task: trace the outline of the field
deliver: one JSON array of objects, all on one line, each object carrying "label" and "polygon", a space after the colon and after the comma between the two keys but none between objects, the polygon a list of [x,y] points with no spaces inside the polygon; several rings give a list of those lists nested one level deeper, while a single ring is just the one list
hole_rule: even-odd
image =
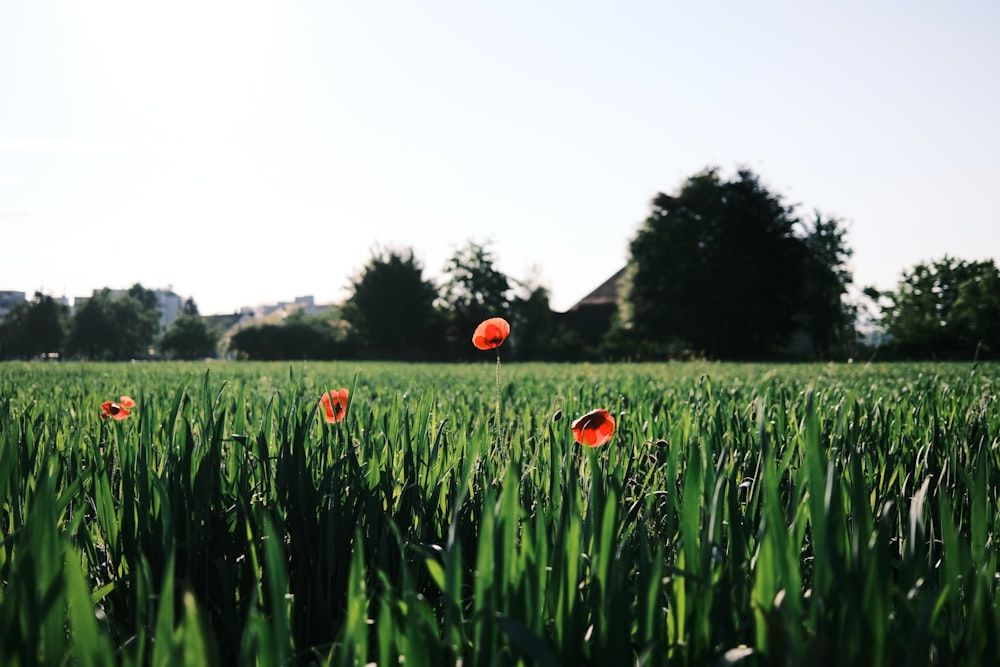
[{"label": "field", "polygon": [[[418,365],[383,363],[0,364],[0,665],[62,664],[607,665],[991,664],[1000,659],[997,548],[1000,525],[1000,366],[959,364],[746,365],[697,363],[657,365],[502,365],[498,387],[496,364]],[[616,433],[604,447],[586,448],[574,442],[569,423],[594,408],[607,408],[616,419]],[[345,419],[327,424],[316,407],[321,393],[343,387],[351,392]],[[137,406],[125,420],[100,419],[100,403],[132,396]]]}]

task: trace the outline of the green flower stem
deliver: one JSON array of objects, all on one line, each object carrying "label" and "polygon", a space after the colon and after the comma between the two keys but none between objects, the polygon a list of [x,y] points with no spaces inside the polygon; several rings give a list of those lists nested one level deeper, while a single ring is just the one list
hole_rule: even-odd
[{"label": "green flower stem", "polygon": [[499,445],[501,438],[500,422],[501,408],[501,391],[500,372],[501,364],[499,346],[496,349],[497,360],[496,373],[496,398],[495,419],[495,423],[497,431],[497,440]]}]

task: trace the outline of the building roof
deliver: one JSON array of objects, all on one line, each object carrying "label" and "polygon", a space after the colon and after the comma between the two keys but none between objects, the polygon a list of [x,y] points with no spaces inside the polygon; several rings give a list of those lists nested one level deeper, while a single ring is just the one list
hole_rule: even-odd
[{"label": "building roof", "polygon": [[571,307],[568,311],[574,311],[584,307],[599,306],[617,305],[621,281],[625,273],[627,266],[622,268],[591,292]]}]

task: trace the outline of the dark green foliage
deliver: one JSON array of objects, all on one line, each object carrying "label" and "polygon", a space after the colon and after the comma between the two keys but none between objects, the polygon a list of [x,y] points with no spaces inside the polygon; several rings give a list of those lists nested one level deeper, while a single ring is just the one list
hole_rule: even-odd
[{"label": "dark green foliage", "polygon": [[199,311],[196,303],[193,298],[189,297],[184,302],[182,306],[182,315],[199,315]]},{"label": "dark green foliage", "polygon": [[550,308],[548,290],[540,286],[526,287],[524,296],[517,296],[511,304],[509,318],[512,332],[508,343],[504,344],[505,358],[522,361],[541,360],[553,361],[581,359],[586,352],[585,346],[578,335]]},{"label": "dark green foliage", "polygon": [[964,281],[959,287],[958,296],[952,308],[953,319],[965,343],[983,347],[983,353],[993,358],[1000,356],[1000,271],[991,261],[982,266],[981,272],[969,280]]},{"label": "dark green foliage", "polygon": [[977,356],[996,355],[1000,350],[1000,273],[992,260],[971,262],[946,256],[932,262],[918,264],[904,273],[896,289],[883,295],[889,302],[882,309],[884,329],[890,337],[893,348],[901,354],[914,357],[971,358]]},{"label": "dark green foliage", "polygon": [[160,314],[155,294],[136,283],[126,292],[116,295],[106,288],[94,292],[74,314],[67,344],[67,352],[74,356],[90,359],[107,360],[121,360],[147,357],[158,330]]},{"label": "dark green foliage", "polygon": [[470,241],[449,258],[444,269],[446,279],[441,291],[441,305],[447,317],[448,337],[462,357],[471,356],[474,352],[465,344],[479,323],[491,317],[510,319],[513,299],[511,280],[496,268],[496,260],[487,244]]},{"label": "dark green foliage", "polygon": [[178,317],[166,330],[160,340],[159,349],[162,355],[169,359],[177,359],[188,360],[216,356],[216,347],[219,337],[217,333],[209,328],[204,319],[195,312],[194,314],[185,313]]},{"label": "dark green foliage", "polygon": [[321,316],[310,316],[295,312],[281,322],[248,326],[234,333],[229,343],[229,350],[239,358],[254,360],[331,360],[348,356],[351,348],[346,340],[344,328],[335,324],[330,318]]},{"label": "dark green foliage", "polygon": [[435,358],[440,351],[442,321],[434,306],[438,291],[433,283],[423,278],[423,268],[411,251],[383,250],[373,252],[364,270],[352,281],[351,293],[343,308],[343,318],[351,324],[350,343],[360,357],[375,359],[422,359]]},{"label": "dark green foliage", "polygon": [[36,292],[32,301],[15,305],[0,323],[0,359],[26,359],[49,353],[59,353],[63,351],[68,328],[68,308],[57,302],[50,296]]},{"label": "dark green foliage", "polygon": [[523,282],[510,279],[496,267],[496,259],[487,244],[470,241],[449,258],[444,269],[446,279],[438,302],[447,326],[446,333],[449,344],[447,359],[464,360],[480,358],[482,354],[470,346],[471,335],[480,322],[492,317],[502,317],[511,324],[511,335],[503,347],[503,358],[511,360],[569,360],[577,358],[583,350],[579,337],[550,307],[548,289],[531,281]]},{"label": "dark green foliage", "polygon": [[858,310],[845,299],[848,287],[853,281],[846,264],[852,253],[846,242],[846,231],[841,222],[832,218],[824,218],[817,211],[812,221],[803,223],[805,234],[802,240],[806,248],[801,316],[801,327],[811,343],[812,355],[819,359],[842,359],[850,356],[858,342],[855,324]]},{"label": "dark green foliage", "polygon": [[630,245],[631,260],[622,297],[623,323],[638,344],[660,356],[687,352],[722,359],[762,358],[785,354],[795,332],[804,328],[819,353],[826,354],[843,332],[844,314],[839,298],[849,278],[842,265],[847,253],[837,220],[817,220],[803,239],[797,232],[798,221],[793,208],[785,205],[779,196],[767,190],[752,172],[741,169],[734,180],[723,180],[716,169],[709,169],[688,179],[675,197],[659,193],[652,202],[652,211]]}]

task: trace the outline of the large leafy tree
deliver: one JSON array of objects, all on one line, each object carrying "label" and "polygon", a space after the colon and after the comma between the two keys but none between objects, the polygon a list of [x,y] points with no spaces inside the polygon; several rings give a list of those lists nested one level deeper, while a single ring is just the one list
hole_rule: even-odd
[{"label": "large leafy tree", "polygon": [[172,359],[184,359],[189,360],[216,356],[217,346],[220,334],[207,325],[206,320],[200,316],[197,305],[193,298],[189,297],[183,303],[179,317],[171,323],[161,337],[158,346],[160,352],[166,357]]},{"label": "large leafy tree", "polygon": [[652,210],[630,245],[631,260],[623,292],[623,321],[631,339],[659,353],[682,349],[715,358],[758,358],[782,352],[795,331],[801,326],[808,248],[795,232],[798,221],[792,208],[784,204],[781,197],[767,190],[750,170],[740,170],[733,180],[724,180],[716,169],[709,169],[688,179],[676,195],[658,194],[652,202]]},{"label": "large leafy tree", "polygon": [[219,335],[209,327],[204,319],[200,315],[185,313],[177,318],[166,330],[160,340],[159,349],[166,357],[174,359],[197,359],[215,356]]},{"label": "large leafy tree", "polygon": [[994,351],[1000,349],[1000,276],[993,260],[970,262],[945,255],[942,259],[919,263],[903,274],[895,290],[883,294],[884,300],[882,323],[893,347],[905,355],[918,357],[972,355],[981,344]]},{"label": "large leafy tree", "polygon": [[251,360],[330,360],[345,356],[347,351],[343,338],[343,331],[326,318],[294,313],[280,323],[269,323],[245,327],[236,332],[230,340],[229,349],[239,357]]},{"label": "large leafy tree", "polygon": [[821,358],[834,358],[850,355],[857,342],[857,307],[851,304],[846,297],[853,278],[847,264],[852,252],[846,241],[846,230],[841,221],[834,218],[825,218],[817,212],[812,220],[802,224],[805,234],[802,240],[806,248],[801,315],[801,326],[811,343],[814,356]]},{"label": "large leafy tree", "polygon": [[331,360],[348,356],[350,352],[347,341],[347,326],[337,309],[330,309],[314,315],[310,315],[301,310],[295,311],[281,321],[243,327],[230,338],[228,349],[238,357],[253,360]]},{"label": "large leafy tree", "polygon": [[423,266],[415,257],[412,250],[382,249],[375,249],[365,267],[351,282],[351,293],[343,308],[343,317],[351,326],[351,341],[360,356],[379,359],[427,359],[436,357],[440,349],[440,319],[435,308],[437,289],[434,283],[423,278]]},{"label": "large leafy tree", "polygon": [[511,348],[512,355],[519,360],[559,360],[576,357],[582,353],[582,346],[569,329],[560,322],[550,306],[548,289],[538,284],[523,284],[519,286],[519,293],[512,302],[509,318],[512,327]]},{"label": "large leafy tree", "polygon": [[992,260],[983,264],[981,273],[959,285],[959,292],[953,307],[954,320],[965,341],[970,347],[974,345],[992,357],[1000,356],[1000,272]]},{"label": "large leafy tree", "polygon": [[155,293],[137,283],[126,292],[116,293],[107,288],[96,290],[76,312],[73,317],[66,350],[71,354],[91,359],[120,360],[145,357],[152,345],[158,330],[160,315]]},{"label": "large leafy tree", "polygon": [[196,303],[192,297],[188,297],[183,303],[181,311],[182,315],[199,315],[199,310]]},{"label": "large leafy tree", "polygon": [[36,291],[32,300],[15,305],[0,324],[0,355],[4,358],[31,358],[44,353],[61,352],[65,342],[68,326],[68,308],[51,297]]},{"label": "large leafy tree", "polygon": [[73,316],[67,343],[67,351],[73,355],[91,359],[104,359],[113,357],[112,350],[118,335],[112,316],[111,289],[105,288],[93,292],[82,305],[77,305]]},{"label": "large leafy tree", "polygon": [[467,350],[457,346],[469,337],[479,322],[491,317],[510,318],[514,301],[512,281],[496,267],[496,260],[488,244],[470,240],[447,260],[443,272],[445,277],[440,303],[447,314],[449,342],[456,346],[454,350],[462,357]]}]

